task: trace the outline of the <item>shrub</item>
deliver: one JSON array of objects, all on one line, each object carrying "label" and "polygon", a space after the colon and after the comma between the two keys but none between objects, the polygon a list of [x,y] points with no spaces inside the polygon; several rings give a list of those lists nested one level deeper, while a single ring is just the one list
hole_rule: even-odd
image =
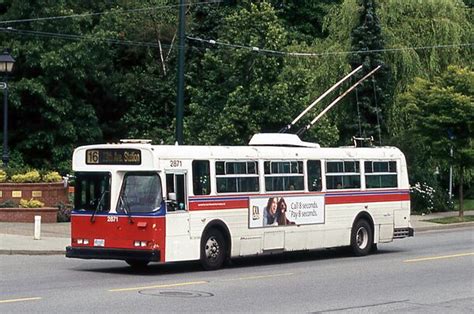
[{"label": "shrub", "polygon": [[20,202],[20,207],[23,208],[37,208],[44,207],[44,203],[38,200],[34,200],[33,198],[29,200],[21,199]]},{"label": "shrub", "polygon": [[453,203],[448,200],[447,193],[446,191],[438,190],[432,187],[426,183],[421,183],[417,182],[416,184],[410,187],[411,203],[411,208],[413,212],[420,213],[425,213],[427,214],[433,212],[447,211],[453,209]]},{"label": "shrub", "polygon": [[421,183],[417,182],[416,184],[410,187],[411,201],[411,207],[412,211],[419,213],[431,213],[434,208],[434,194],[435,190],[431,187],[425,183]]},{"label": "shrub", "polygon": [[58,206],[57,221],[60,222],[69,222],[70,220],[71,213],[72,209],[72,206],[61,202],[56,206]]},{"label": "shrub", "polygon": [[38,171],[37,170],[33,170],[23,174],[18,174],[14,175],[11,177],[11,181],[17,183],[34,183],[39,182],[41,181],[41,177]]},{"label": "shrub", "polygon": [[7,174],[4,170],[0,170],[0,183],[6,182],[7,178]]},{"label": "shrub", "polygon": [[17,208],[20,206],[16,202],[10,199],[7,199],[2,202],[0,202],[0,208]]},{"label": "shrub", "polygon": [[54,171],[51,171],[42,176],[42,181],[45,182],[60,182],[62,181],[62,177],[61,176],[58,172]]}]

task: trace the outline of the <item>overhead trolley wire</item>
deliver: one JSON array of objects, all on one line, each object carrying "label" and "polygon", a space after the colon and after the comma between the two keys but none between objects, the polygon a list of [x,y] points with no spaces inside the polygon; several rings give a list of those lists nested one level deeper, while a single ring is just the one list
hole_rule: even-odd
[{"label": "overhead trolley wire", "polygon": [[417,50],[438,49],[462,47],[474,46],[474,43],[446,44],[440,44],[428,46],[403,47],[397,48],[389,48],[368,50],[348,51],[329,51],[317,53],[307,52],[289,52],[274,50],[267,49],[256,47],[237,44],[233,44],[212,40],[204,39],[196,37],[187,36],[188,40],[206,43],[213,46],[221,46],[231,48],[239,49],[243,49],[259,53],[273,55],[281,56],[304,57],[316,57],[330,55],[339,55],[343,54],[347,55],[352,54],[362,54],[378,52],[394,52],[408,50]]},{"label": "overhead trolley wire", "polygon": [[[347,51],[330,51],[314,53],[310,52],[292,52],[273,50],[238,44],[234,44],[188,36],[186,38],[190,41],[205,43],[214,46],[220,46],[232,49],[243,49],[258,53],[277,56],[304,57],[318,57],[332,55],[364,54],[376,52],[395,52],[409,50],[445,49],[464,47],[470,47],[474,46],[474,43],[446,44],[440,44],[428,46],[421,46],[379,49],[369,50]],[[92,38],[87,35],[82,35],[58,33],[27,30],[23,30],[11,27],[0,27],[0,32],[18,35],[25,35],[42,37],[47,38],[54,38],[79,41],[83,39]],[[136,41],[126,40],[93,38],[93,39],[111,44],[134,46],[149,47],[158,48],[159,44],[152,42]],[[179,48],[179,46],[162,44],[162,47],[171,48]],[[199,48],[195,45],[192,46]]]}]

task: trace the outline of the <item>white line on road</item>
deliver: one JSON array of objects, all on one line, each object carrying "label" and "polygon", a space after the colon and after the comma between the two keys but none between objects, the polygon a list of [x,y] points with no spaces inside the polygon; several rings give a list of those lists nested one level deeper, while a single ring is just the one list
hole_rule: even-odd
[{"label": "white line on road", "polygon": [[0,304],[5,303],[21,302],[26,301],[31,301],[43,299],[40,297],[32,297],[30,298],[24,298],[14,299],[4,300],[0,300]]},{"label": "white line on road", "polygon": [[471,252],[467,253],[463,253],[450,255],[438,256],[429,257],[419,258],[414,259],[404,260],[405,263],[410,263],[419,262],[436,260],[453,258],[469,256],[474,256],[474,252]]},{"label": "white line on road", "polygon": [[137,291],[149,289],[169,288],[174,287],[184,286],[191,285],[205,284],[209,282],[207,281],[196,281],[194,282],[189,282],[170,284],[166,284],[149,286],[135,287],[126,288],[122,288],[107,290],[110,292],[114,292],[133,291]]}]

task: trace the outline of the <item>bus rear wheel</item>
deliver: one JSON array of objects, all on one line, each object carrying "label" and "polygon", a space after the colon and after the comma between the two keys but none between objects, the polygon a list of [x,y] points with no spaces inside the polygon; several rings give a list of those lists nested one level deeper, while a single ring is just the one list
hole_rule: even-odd
[{"label": "bus rear wheel", "polygon": [[366,220],[362,219],[357,221],[354,225],[352,229],[351,236],[351,248],[354,255],[359,256],[363,256],[369,254],[373,245],[373,235],[372,230],[369,223]]},{"label": "bus rear wheel", "polygon": [[226,248],[226,244],[223,236],[221,232],[215,229],[210,229],[205,235],[201,243],[201,264],[205,270],[215,270],[221,268],[225,260]]},{"label": "bus rear wheel", "polygon": [[133,260],[129,259],[131,260],[126,260],[126,263],[134,269],[142,269],[146,268],[146,267],[149,263],[149,261],[137,260]]}]

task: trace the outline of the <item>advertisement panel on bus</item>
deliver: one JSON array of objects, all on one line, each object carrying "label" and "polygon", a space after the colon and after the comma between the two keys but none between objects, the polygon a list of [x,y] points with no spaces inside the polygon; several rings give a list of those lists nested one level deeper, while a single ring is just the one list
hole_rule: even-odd
[{"label": "advertisement panel on bus", "polygon": [[273,226],[292,225],[320,224],[325,222],[325,200],[324,195],[314,195],[300,196],[276,196],[266,197],[250,198],[249,203],[249,228],[271,227]]}]

